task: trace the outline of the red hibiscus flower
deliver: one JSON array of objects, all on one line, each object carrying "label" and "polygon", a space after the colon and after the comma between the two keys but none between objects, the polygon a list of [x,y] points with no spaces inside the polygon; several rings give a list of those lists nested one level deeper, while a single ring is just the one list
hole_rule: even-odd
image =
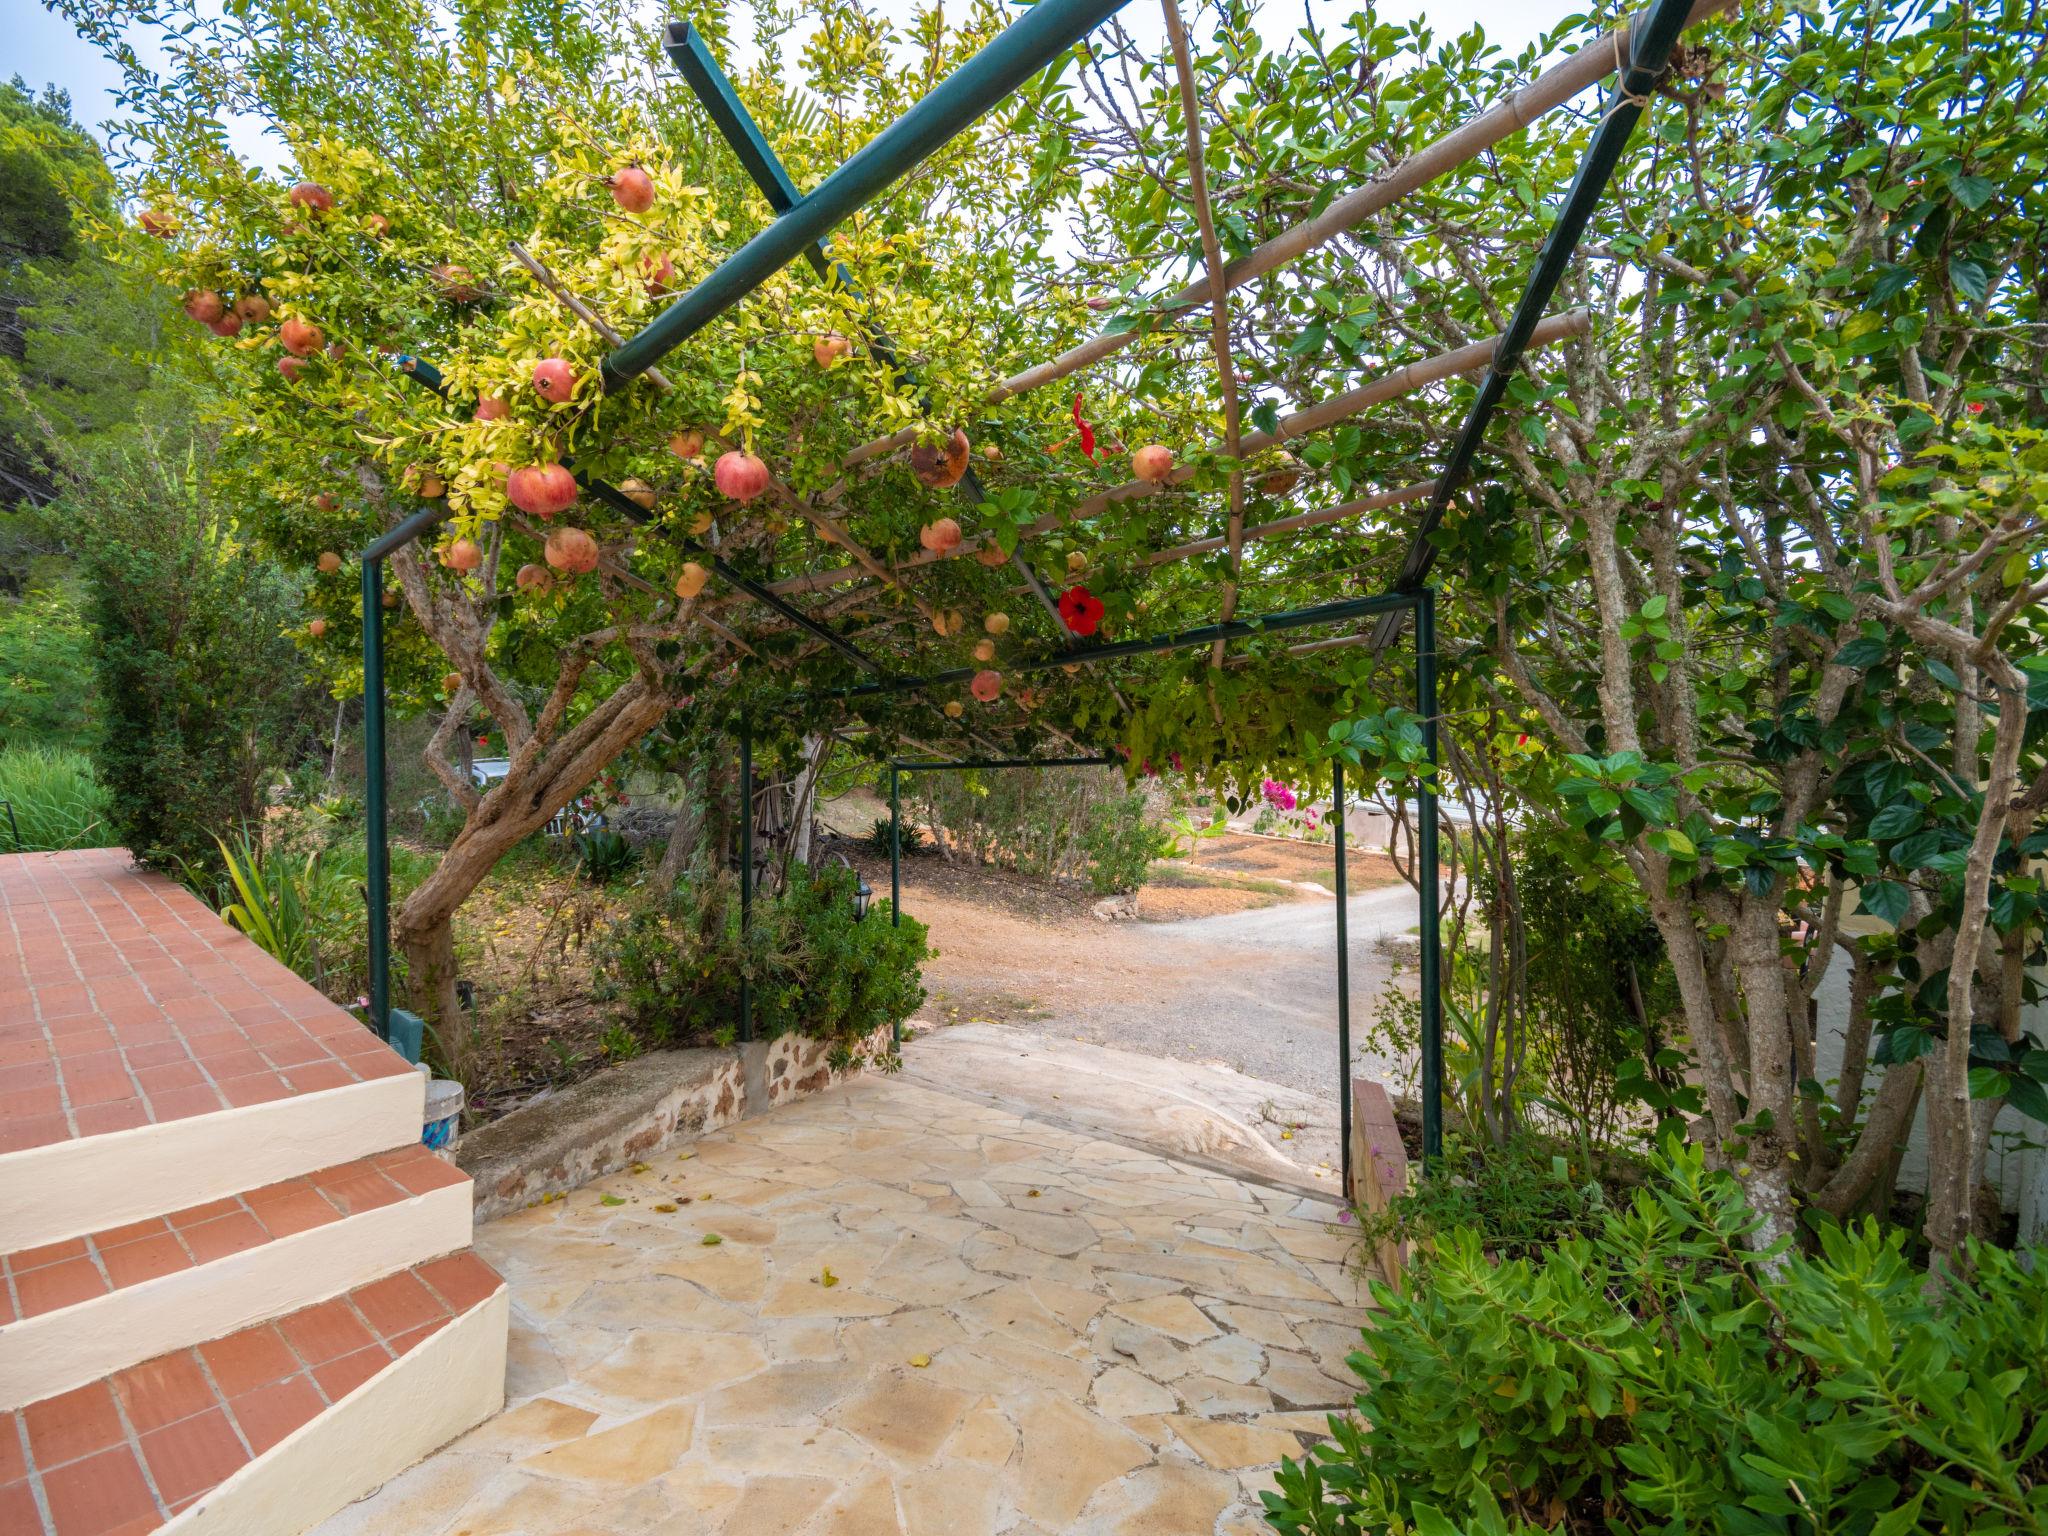
[{"label": "red hibiscus flower", "polygon": [[1078,432],[1081,450],[1087,458],[1096,458],[1095,436],[1092,428],[1082,415],[1082,394],[1078,391],[1073,399],[1071,415]]},{"label": "red hibiscus flower", "polygon": [[1085,637],[1094,635],[1104,615],[1104,604],[1084,586],[1077,586],[1067,590],[1059,600],[1058,607],[1062,620],[1074,635]]}]

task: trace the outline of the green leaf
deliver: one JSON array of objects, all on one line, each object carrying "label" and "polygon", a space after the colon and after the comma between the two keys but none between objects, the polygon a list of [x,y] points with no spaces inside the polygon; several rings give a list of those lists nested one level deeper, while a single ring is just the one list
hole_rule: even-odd
[{"label": "green leaf", "polygon": [[1861,910],[1897,928],[1908,910],[1910,894],[1906,886],[1895,881],[1876,881],[1859,887],[1859,903]]},{"label": "green leaf", "polygon": [[1980,209],[1990,197],[1994,189],[1992,182],[1986,178],[1957,171],[1951,173],[1948,179],[1950,190],[1964,207],[1972,211]]},{"label": "green leaf", "polygon": [[1983,303],[1989,291],[1990,275],[1981,263],[1959,254],[1951,254],[1948,266],[1950,279],[1958,291],[1974,303]]},{"label": "green leaf", "polygon": [[1889,841],[1904,837],[1920,826],[1923,814],[1921,807],[1914,802],[1906,801],[1885,806],[1872,818],[1869,828],[1869,837]]}]

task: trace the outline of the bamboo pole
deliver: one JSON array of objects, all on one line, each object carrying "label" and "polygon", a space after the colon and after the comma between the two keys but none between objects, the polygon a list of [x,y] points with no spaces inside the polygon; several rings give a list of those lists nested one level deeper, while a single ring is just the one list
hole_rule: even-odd
[{"label": "bamboo pole", "polygon": [[[1629,26],[1623,25],[1547,70],[1503,100],[1391,167],[1384,176],[1333,201],[1323,212],[1282,232],[1226,268],[1225,289],[1235,289],[1333,240],[1405,196],[1472,159],[1616,70],[1618,61],[1628,57]],[[985,397],[989,407],[1059,380],[1118,351],[1143,332],[1139,326],[1126,331],[1102,334],[1053,359],[1005,379]],[[1156,312],[1167,316],[1195,306],[1212,297],[1212,281],[1206,274],[1156,306]],[[846,468],[909,445],[914,429],[905,429],[854,448],[843,461]],[[1686,20],[1689,27],[1730,7],[1735,0],[1697,0]]]},{"label": "bamboo pole", "polygon": [[[1229,340],[1229,284],[1208,190],[1203,139],[1193,64],[1184,23],[1175,0],[1162,0],[1164,19],[1178,79],[1178,89],[1183,112],[1190,191],[1200,233],[1211,313],[1210,330],[1224,409],[1224,452],[1234,462],[1228,485],[1228,543],[1231,571],[1222,594],[1219,621],[1228,623],[1235,615],[1242,555],[1245,474],[1241,458],[1241,420],[1236,378]],[[1210,665],[1216,668],[1222,663],[1226,643],[1219,637],[1212,647]],[[1209,691],[1211,708],[1220,729],[1223,721],[1213,685]]]},{"label": "bamboo pole", "polygon": [[[1401,503],[1425,498],[1434,491],[1437,482],[1430,480],[1360,498],[1333,507],[1316,510],[1244,529],[1243,542],[1248,544],[1289,532],[1345,520]],[[1153,552],[1140,561],[1141,566],[1149,567],[1191,558],[1228,547],[1228,537],[1219,536],[1190,542]]]},{"label": "bamboo pole", "polygon": [[[1498,339],[1488,338],[1403,366],[1351,391],[1329,398],[1281,420],[1274,433],[1255,432],[1241,439],[1240,450],[1248,454],[1323,429],[1383,402],[1489,365]],[[1149,481],[1133,481],[1084,499],[1064,512],[1049,513],[1020,531],[1020,539],[1038,537],[1062,527],[1089,520],[1117,504],[1157,493],[1161,487]],[[822,590],[857,578],[863,573],[858,566],[843,566],[782,580],[769,589],[778,595]],[[1547,317],[1537,326],[1530,345],[1547,345],[1588,332],[1591,323],[1588,311],[1577,310]],[[923,551],[896,565],[897,572],[973,554],[987,542],[985,535],[966,538],[950,552]],[[1168,477],[1167,485],[1184,483],[1195,471],[1182,465]]]}]

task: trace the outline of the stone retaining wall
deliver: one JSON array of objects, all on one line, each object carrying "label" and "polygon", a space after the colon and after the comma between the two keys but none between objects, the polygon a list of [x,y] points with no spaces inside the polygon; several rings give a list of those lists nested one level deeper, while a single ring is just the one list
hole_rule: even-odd
[{"label": "stone retaining wall", "polygon": [[852,1065],[837,1069],[831,1064],[832,1044],[791,1034],[730,1049],[706,1048],[652,1052],[620,1064],[519,1109],[461,1139],[454,1160],[475,1181],[475,1220],[485,1221],[566,1192],[676,1144],[823,1089],[891,1053],[891,1031],[884,1026],[856,1046]]}]

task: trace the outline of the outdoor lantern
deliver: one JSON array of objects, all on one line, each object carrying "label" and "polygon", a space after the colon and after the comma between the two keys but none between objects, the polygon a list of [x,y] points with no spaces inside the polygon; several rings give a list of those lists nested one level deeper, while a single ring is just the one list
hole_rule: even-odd
[{"label": "outdoor lantern", "polygon": [[856,873],[856,887],[853,898],[854,909],[857,922],[863,920],[867,914],[873,892],[867,881]]}]

